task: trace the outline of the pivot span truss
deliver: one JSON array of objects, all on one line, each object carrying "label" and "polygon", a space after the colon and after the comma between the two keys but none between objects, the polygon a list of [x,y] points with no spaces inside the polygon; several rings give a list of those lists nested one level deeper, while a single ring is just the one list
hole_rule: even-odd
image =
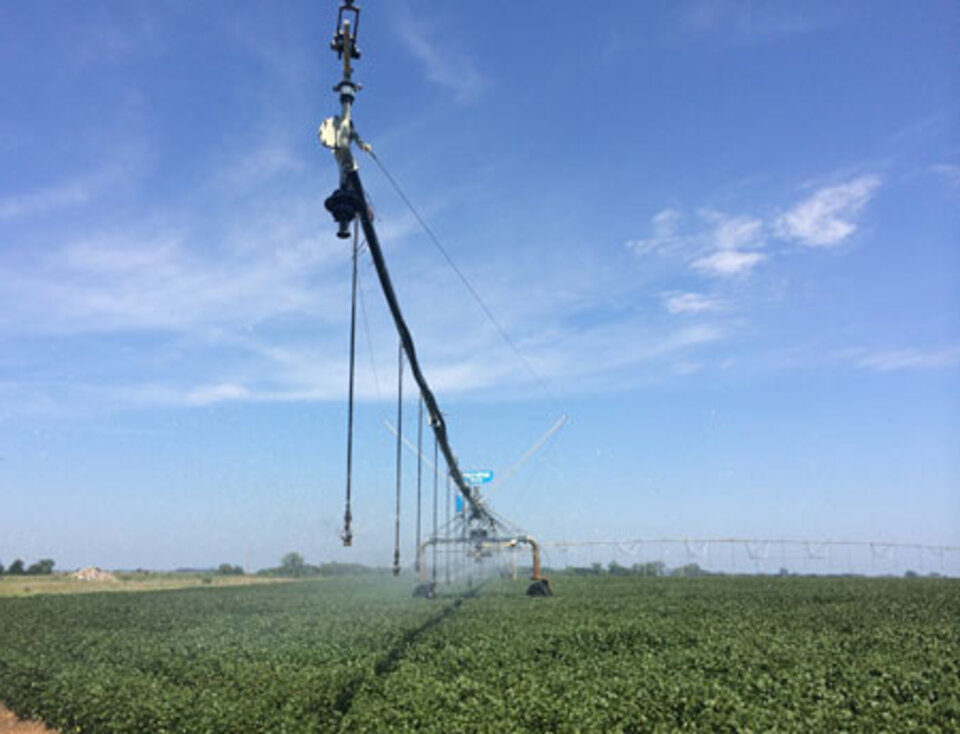
[{"label": "pivot span truss", "polygon": [[541,544],[545,565],[554,568],[609,571],[612,563],[615,571],[628,571],[644,575],[681,575],[686,572],[851,575],[932,575],[960,577],[960,546],[872,541],[723,538],[643,538],[630,540],[548,541]]}]

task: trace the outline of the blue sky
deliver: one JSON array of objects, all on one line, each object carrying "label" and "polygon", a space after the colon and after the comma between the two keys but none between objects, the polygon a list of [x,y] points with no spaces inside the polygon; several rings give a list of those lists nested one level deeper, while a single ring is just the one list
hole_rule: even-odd
[{"label": "blue sky", "polygon": [[[565,412],[571,422],[497,493],[495,507],[541,539],[619,539],[667,536],[844,539],[955,544],[960,540],[960,86],[954,57],[960,10],[953,2],[889,2],[429,3],[362,3],[356,122],[546,387],[532,377],[442,259],[370,159],[360,159],[386,253],[428,377],[447,413],[454,447],[465,467],[504,470]],[[328,49],[336,3],[9,2],[0,11],[0,336],[0,561],[51,556],[62,566],[166,567],[233,562],[265,567],[292,548],[311,559],[391,562],[394,442],[381,421],[394,418],[396,340],[368,260],[362,269],[355,549],[339,548],[344,466],[349,253],[321,204],[337,183],[334,161],[315,139],[318,122],[336,111],[337,60]],[[415,462],[406,455],[404,532],[410,560]]]}]

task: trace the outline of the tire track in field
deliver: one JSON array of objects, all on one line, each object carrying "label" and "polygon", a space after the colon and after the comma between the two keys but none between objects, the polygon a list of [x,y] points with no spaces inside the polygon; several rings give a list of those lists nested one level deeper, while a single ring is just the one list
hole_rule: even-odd
[{"label": "tire track in field", "polygon": [[422,624],[405,632],[399,641],[378,660],[374,667],[374,676],[372,680],[360,677],[356,678],[344,687],[337,699],[334,708],[342,718],[347,716],[360,693],[378,689],[382,687],[385,678],[395,671],[406,655],[407,651],[425,634],[438,626],[457,611],[467,600],[475,597],[481,589],[482,584],[461,594],[450,604]]}]

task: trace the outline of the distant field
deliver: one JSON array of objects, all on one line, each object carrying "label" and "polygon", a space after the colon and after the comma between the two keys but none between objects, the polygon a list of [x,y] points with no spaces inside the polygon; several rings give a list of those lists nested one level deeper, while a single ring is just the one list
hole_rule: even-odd
[{"label": "distant field", "polygon": [[133,572],[117,574],[116,581],[87,581],[75,579],[68,573],[37,576],[0,576],[0,597],[77,593],[108,591],[142,591],[189,588],[199,586],[236,586],[281,583],[287,580],[256,576],[229,576],[199,573],[174,573]]},{"label": "distant field", "polygon": [[526,598],[522,582],[493,581],[470,593],[447,595],[432,601],[410,598],[410,580],[338,579],[272,586],[194,589],[143,594],[89,594],[0,599],[0,699],[21,716],[39,718],[67,732],[263,731],[648,731],[652,730],[801,731],[959,731],[960,719],[960,583],[947,579],[633,578],[556,577],[554,598]]}]

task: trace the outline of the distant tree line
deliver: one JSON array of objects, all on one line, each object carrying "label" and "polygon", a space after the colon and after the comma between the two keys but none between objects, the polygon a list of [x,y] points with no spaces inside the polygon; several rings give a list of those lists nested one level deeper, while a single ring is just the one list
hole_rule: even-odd
[{"label": "distant tree line", "polygon": [[17,558],[6,568],[0,562],[0,575],[8,575],[12,576],[27,575],[47,575],[52,574],[55,563],[53,559],[41,559],[27,567],[25,562],[22,558]]},{"label": "distant tree line", "polygon": [[325,576],[341,576],[374,574],[388,572],[383,569],[372,568],[361,564],[329,562],[316,565],[308,564],[299,552],[290,552],[281,557],[279,566],[260,570],[256,574],[264,576],[290,578],[303,578]]}]

